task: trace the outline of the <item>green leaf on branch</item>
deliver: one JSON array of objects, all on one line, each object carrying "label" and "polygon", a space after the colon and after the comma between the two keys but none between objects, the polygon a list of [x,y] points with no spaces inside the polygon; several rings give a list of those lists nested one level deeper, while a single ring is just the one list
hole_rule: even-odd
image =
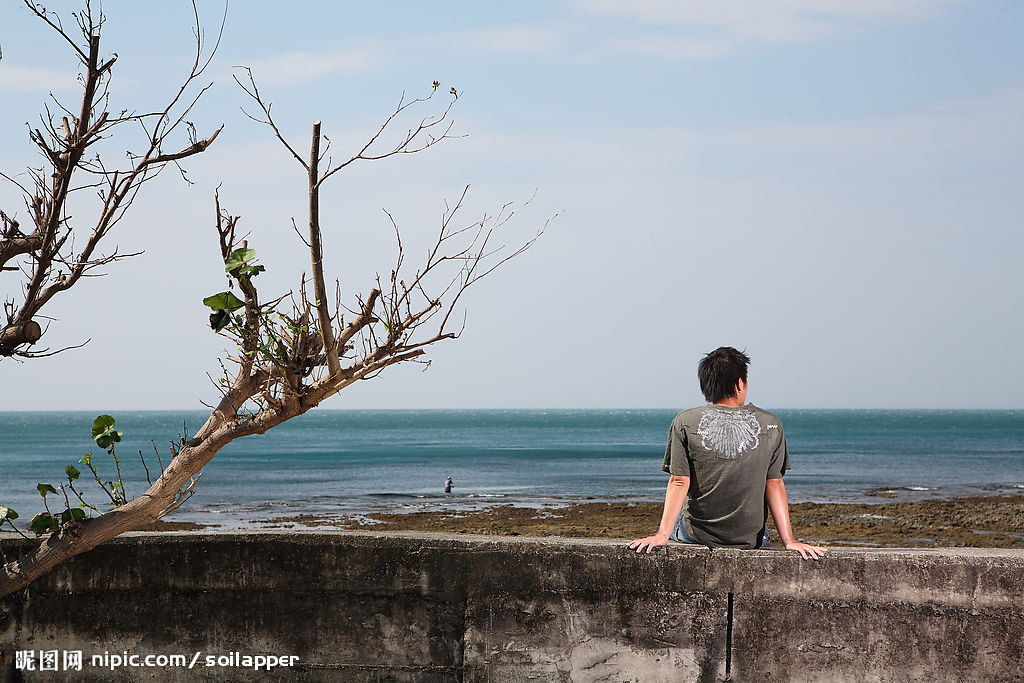
[{"label": "green leaf on branch", "polygon": [[116,424],[116,420],[110,415],[103,414],[97,417],[92,424],[92,434],[93,438],[112,428]]},{"label": "green leaf on branch", "polygon": [[225,291],[203,299],[203,304],[216,311],[225,310],[231,312],[239,309],[244,306],[244,302],[241,300],[230,291]]},{"label": "green leaf on branch", "polygon": [[110,447],[115,443],[120,442],[123,432],[112,429],[116,423],[115,419],[109,415],[100,415],[94,421],[92,425],[92,436],[98,446],[105,449]]},{"label": "green leaf on branch", "polygon": [[65,469],[66,474],[69,480],[74,480],[80,478],[80,471],[72,465],[67,465]]},{"label": "green leaf on branch", "polygon": [[49,484],[37,483],[37,489],[40,495],[45,498],[48,493],[58,494],[57,490],[51,485]]},{"label": "green leaf on branch", "polygon": [[220,331],[230,323],[231,319],[231,315],[229,311],[225,310],[219,310],[209,316],[211,329],[213,329],[216,333]]},{"label": "green leaf on branch", "polygon": [[61,521],[65,523],[73,521],[78,522],[84,521],[86,517],[85,511],[79,507],[66,509],[61,514]]},{"label": "green leaf on branch", "polygon": [[118,431],[114,431],[107,435],[104,435],[96,438],[96,442],[99,447],[106,449],[110,448],[113,444],[121,441],[122,432]]},{"label": "green leaf on branch", "polygon": [[255,278],[255,276],[262,272],[266,272],[266,267],[261,265],[247,265],[239,268],[239,275],[246,275],[250,278]]},{"label": "green leaf on branch", "polygon": [[14,509],[4,506],[0,506],[0,522],[7,520],[13,520],[19,517],[18,513]]},{"label": "green leaf on branch", "polygon": [[33,518],[28,528],[37,535],[41,535],[48,532],[56,531],[58,527],[57,519],[51,513],[40,513]]},{"label": "green leaf on branch", "polygon": [[256,250],[247,248],[240,248],[232,251],[225,262],[225,271],[230,273],[232,271],[243,266],[247,266],[256,259]]}]

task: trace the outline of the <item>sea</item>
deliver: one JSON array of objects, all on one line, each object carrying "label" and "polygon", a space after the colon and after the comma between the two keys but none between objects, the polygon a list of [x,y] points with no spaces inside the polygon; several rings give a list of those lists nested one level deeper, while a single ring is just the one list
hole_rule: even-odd
[{"label": "sea", "polygon": [[[661,470],[668,427],[677,410],[605,410],[315,410],[261,435],[246,437],[229,444],[206,467],[192,497],[168,518],[228,529],[257,528],[301,515],[361,517],[370,513],[476,509],[496,505],[555,507],[583,501],[662,502],[668,475]],[[791,501],[864,503],[1024,492],[1024,410],[777,410],[785,428],[793,468],[784,477]],[[76,486],[98,509],[107,500],[80,459],[89,452],[104,481],[116,477],[110,457],[93,442],[90,431],[96,412],[0,412],[0,505],[16,509],[24,521],[44,509],[37,484],[66,484],[65,467],[72,464],[83,473]],[[128,498],[142,493],[159,470],[157,452],[166,465],[169,443],[196,431],[208,415],[200,411],[120,411],[113,414],[124,437],[117,450]],[[63,498],[49,493],[50,508],[64,509]],[[450,495],[443,491],[448,476],[455,483]]]}]

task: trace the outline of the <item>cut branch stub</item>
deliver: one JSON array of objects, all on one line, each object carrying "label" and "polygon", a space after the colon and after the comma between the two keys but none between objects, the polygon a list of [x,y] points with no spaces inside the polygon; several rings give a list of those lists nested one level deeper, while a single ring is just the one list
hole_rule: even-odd
[{"label": "cut branch stub", "polygon": [[309,218],[309,238],[315,302],[320,330],[330,374],[335,377],[340,371],[339,352],[334,340],[333,324],[327,297],[323,270],[321,232],[319,220],[319,180],[318,176],[320,155],[321,121],[313,122],[310,158],[308,166]]},{"label": "cut branch stub", "polygon": [[8,355],[21,346],[27,344],[33,344],[41,338],[42,334],[42,328],[36,321],[32,320],[22,323],[12,324],[0,329],[0,355]]}]

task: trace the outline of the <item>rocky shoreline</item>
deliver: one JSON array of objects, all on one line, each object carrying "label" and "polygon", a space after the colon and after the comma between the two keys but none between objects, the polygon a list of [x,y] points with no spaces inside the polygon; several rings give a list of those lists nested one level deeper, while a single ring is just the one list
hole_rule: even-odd
[{"label": "rocky shoreline", "polygon": [[[841,546],[886,547],[969,547],[1024,548],[1024,494],[880,503],[800,503],[791,505],[791,518],[797,537],[807,542]],[[393,531],[436,531],[473,534],[618,538],[627,539],[642,537],[655,532],[663,509],[661,504],[585,502],[560,507],[532,508],[498,505],[475,511],[438,511],[407,513],[378,513],[363,515],[298,515],[261,520],[262,528],[330,528]],[[772,530],[772,541],[778,543],[777,534]],[[166,527],[179,526],[171,521]]]}]

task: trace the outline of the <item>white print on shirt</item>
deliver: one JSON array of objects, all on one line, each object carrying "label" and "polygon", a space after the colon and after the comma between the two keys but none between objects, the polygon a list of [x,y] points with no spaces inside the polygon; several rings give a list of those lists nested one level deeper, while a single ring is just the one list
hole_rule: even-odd
[{"label": "white print on shirt", "polygon": [[778,428],[778,425],[776,424],[770,424],[765,427],[769,430]]},{"label": "white print on shirt", "polygon": [[702,437],[702,447],[718,452],[718,457],[725,459],[735,459],[742,453],[759,445],[760,425],[753,410],[724,410],[709,406],[702,414],[696,432]]}]

